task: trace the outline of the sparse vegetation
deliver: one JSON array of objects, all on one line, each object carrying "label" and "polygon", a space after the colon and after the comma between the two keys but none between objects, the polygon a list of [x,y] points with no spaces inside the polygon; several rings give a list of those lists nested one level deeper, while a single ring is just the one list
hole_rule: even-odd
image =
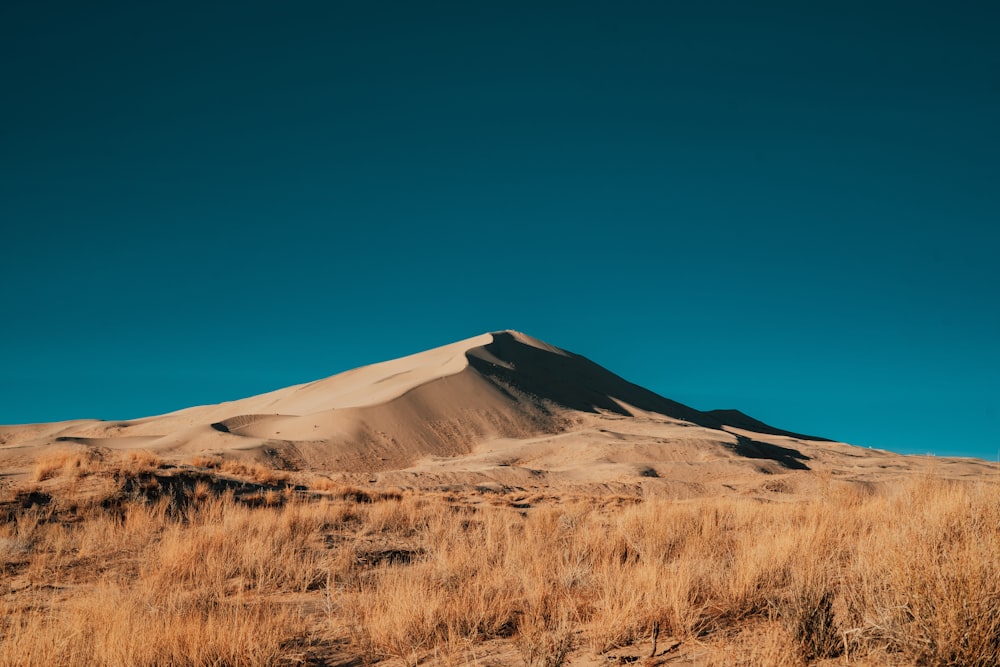
[{"label": "sparse vegetation", "polygon": [[40,482],[61,475],[66,475],[74,477],[79,477],[91,471],[100,464],[102,457],[98,451],[86,448],[58,450],[38,458],[33,475],[33,481]]},{"label": "sparse vegetation", "polygon": [[287,474],[273,469],[259,462],[247,463],[235,460],[225,460],[218,467],[221,472],[241,477],[247,477],[259,483],[266,484],[270,484],[287,479]]},{"label": "sparse vegetation", "polygon": [[190,462],[192,466],[206,468],[217,469],[222,465],[223,461],[222,457],[209,455],[198,455],[191,458]]},{"label": "sparse vegetation", "polygon": [[[69,452],[40,461],[30,486],[8,489],[0,509],[0,665],[235,665],[334,664],[351,659],[409,665],[474,662],[484,642],[501,642],[517,664],[557,667],[579,654],[626,650],[663,663],[686,649],[704,664],[808,665],[833,657],[846,664],[963,665],[1000,665],[1000,495],[995,485],[920,480],[862,495],[846,484],[809,499],[768,503],[734,496],[681,501],[574,496],[481,495],[472,490],[445,493],[362,489],[321,479],[306,493],[251,466],[178,467],[166,471],[154,455],[120,459]],[[212,476],[245,476],[245,488]]]}]

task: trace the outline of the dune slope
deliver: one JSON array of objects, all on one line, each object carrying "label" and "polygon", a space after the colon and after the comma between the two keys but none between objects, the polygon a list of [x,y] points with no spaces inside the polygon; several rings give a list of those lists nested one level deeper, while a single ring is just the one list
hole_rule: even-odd
[{"label": "dune slope", "polygon": [[[914,468],[915,459],[852,447],[774,428],[735,410],[698,411],[638,386],[585,358],[512,330],[482,335],[409,356],[344,372],[327,378],[239,400],[123,422],[83,421],[0,427],[0,462],[7,468],[25,465],[42,450],[56,446],[151,450],[165,457],[185,458],[200,454],[258,458],[283,468],[341,474],[382,474],[385,481],[403,484],[495,483],[510,484],[557,480],[593,484],[657,485],[687,492],[731,486],[745,478],[760,486],[762,478],[799,471],[835,469],[855,479]],[[802,484],[799,477],[775,485],[777,489]]]}]

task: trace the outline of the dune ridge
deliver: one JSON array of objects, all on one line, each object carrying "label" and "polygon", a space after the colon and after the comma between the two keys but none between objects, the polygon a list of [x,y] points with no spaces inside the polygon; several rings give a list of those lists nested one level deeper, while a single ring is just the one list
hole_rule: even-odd
[{"label": "dune ridge", "polygon": [[[385,481],[406,484],[565,482],[698,491],[762,484],[761,478],[801,471],[836,469],[858,480],[914,469],[918,459],[868,450],[771,427],[736,410],[699,411],[636,385],[588,359],[511,329],[484,334],[408,356],[343,372],[326,378],[238,400],[195,407],[135,420],[112,422],[93,420],[0,427],[0,460],[8,467],[24,464],[47,447],[62,446],[149,450],[161,456],[186,457],[205,455],[257,459],[277,467],[363,477],[378,474]],[[794,476],[779,486],[791,488],[808,482]]]}]

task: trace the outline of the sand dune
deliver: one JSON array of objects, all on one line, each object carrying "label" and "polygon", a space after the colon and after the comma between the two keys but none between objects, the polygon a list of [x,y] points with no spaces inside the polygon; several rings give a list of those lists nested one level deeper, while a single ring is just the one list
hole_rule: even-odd
[{"label": "sand dune", "polygon": [[413,355],[348,371],[320,380],[230,402],[194,407],[158,416],[122,422],[82,421],[0,427],[0,461],[7,469],[23,465],[46,448],[75,446],[108,449],[141,449],[180,459],[200,454],[261,459],[278,467],[368,478],[376,474],[382,481],[406,486],[463,483],[521,485],[528,483],[609,484],[647,491],[686,493],[771,487],[792,490],[815,483],[815,476],[792,474],[822,471],[861,483],[934,465],[956,475],[977,474],[984,462],[908,457],[857,448],[775,428],[735,410],[699,411],[639,387],[587,359],[513,330],[485,334]]}]

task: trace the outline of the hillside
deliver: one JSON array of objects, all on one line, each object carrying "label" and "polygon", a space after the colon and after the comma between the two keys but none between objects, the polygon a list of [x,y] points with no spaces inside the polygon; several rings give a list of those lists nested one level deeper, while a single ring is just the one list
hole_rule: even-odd
[{"label": "hillside", "polygon": [[259,461],[278,468],[343,476],[354,481],[373,479],[401,486],[434,486],[468,484],[522,487],[556,482],[682,495],[731,490],[789,492],[814,486],[817,472],[866,485],[930,466],[956,477],[979,474],[984,464],[976,461],[908,457],[855,447],[774,428],[736,410],[698,411],[631,383],[590,360],[512,330],[485,334],[413,355],[352,370],[320,380],[230,402],[194,407],[163,415],[118,422],[92,420],[0,427],[0,460],[8,470],[24,469],[42,452],[55,447],[150,451],[162,457],[183,460],[205,455]]}]

